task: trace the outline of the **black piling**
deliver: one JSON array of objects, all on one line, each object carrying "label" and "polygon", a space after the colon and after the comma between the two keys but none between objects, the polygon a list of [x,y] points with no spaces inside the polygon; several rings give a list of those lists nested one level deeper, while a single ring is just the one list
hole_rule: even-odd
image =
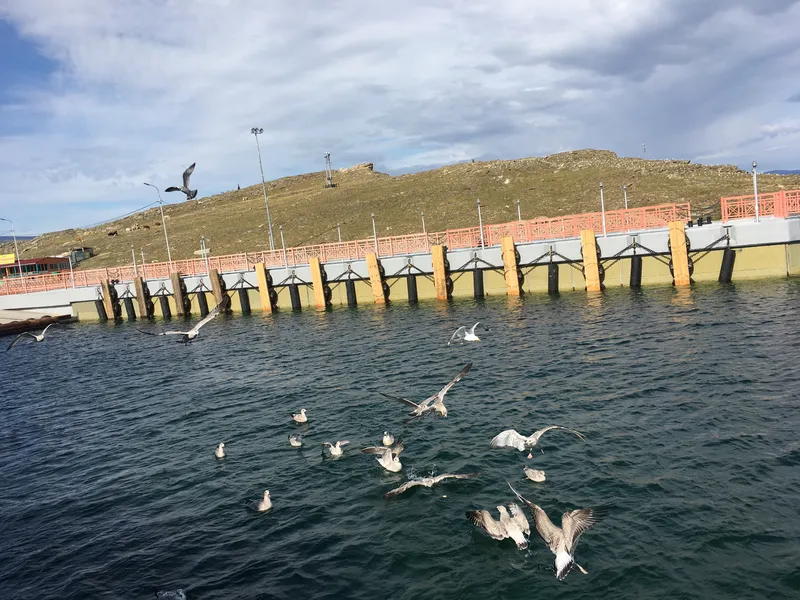
[{"label": "black piling", "polygon": [[237,291],[239,298],[240,306],[243,314],[250,314],[251,308],[249,299],[248,290],[240,287]]},{"label": "black piling", "polygon": [[108,321],[108,317],[103,300],[95,300],[95,304],[99,319],[102,323]]},{"label": "black piling", "polygon": [[169,297],[165,295],[161,295],[159,299],[162,317],[166,319],[170,319],[172,315],[171,314],[171,310],[169,302]]},{"label": "black piling", "polygon": [[631,259],[631,263],[630,278],[629,284],[631,288],[641,288],[642,268],[642,256],[638,255],[634,255]]},{"label": "black piling", "polygon": [[418,301],[417,280],[416,275],[410,274],[407,277],[407,285],[408,299],[409,303],[417,303]]},{"label": "black piling", "polygon": [[301,303],[298,285],[293,283],[288,285],[291,303],[292,309],[295,310],[301,310]]},{"label": "black piling", "polygon": [[197,293],[197,298],[201,317],[204,317],[208,315],[209,311],[206,295],[204,292],[201,291]]},{"label": "black piling", "polygon": [[129,297],[123,298],[123,301],[128,321],[136,321],[136,316],[134,308],[133,299]]},{"label": "black piling", "polygon": [[552,262],[548,264],[548,294],[553,295],[559,294],[559,264]]},{"label": "black piling", "polygon": [[357,306],[357,300],[355,288],[355,281],[351,279],[347,279],[345,282],[347,300],[347,304],[349,307],[353,307]]},{"label": "black piling", "polygon": [[477,268],[473,270],[473,296],[477,299],[484,298],[485,294],[484,289],[484,284],[483,271]]},{"label": "black piling", "polygon": [[724,250],[723,254],[722,263],[720,268],[719,281],[721,283],[731,283],[735,260],[735,251],[729,247]]}]

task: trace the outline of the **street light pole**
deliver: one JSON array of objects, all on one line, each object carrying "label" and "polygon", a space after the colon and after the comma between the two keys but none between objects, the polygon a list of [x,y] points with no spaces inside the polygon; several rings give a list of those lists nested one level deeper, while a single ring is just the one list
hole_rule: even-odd
[{"label": "street light pole", "polygon": [[17,264],[20,278],[24,277],[23,276],[20,257],[14,226],[12,221],[4,218],[0,218],[0,220],[8,222],[11,224],[11,230],[14,243],[15,251],[17,260]]},{"label": "street light pole", "polygon": [[752,164],[753,172],[753,183],[755,206],[755,212],[756,222],[759,222],[760,215],[759,214],[759,204],[757,182],[757,162],[753,160]]},{"label": "street light pole", "polygon": [[172,265],[171,252],[168,237],[166,222],[164,215],[163,208],[163,201],[161,197],[159,188],[152,184],[145,182],[144,185],[154,188],[157,192],[162,224],[165,236],[165,241],[167,250],[169,266],[170,266],[170,273],[172,269]]},{"label": "street light pole", "polygon": [[424,216],[424,212],[421,211],[421,220],[422,224],[423,234],[427,235],[426,226]]},{"label": "street light pole", "polygon": [[482,221],[481,208],[480,199],[477,199],[477,206],[479,222],[480,236],[481,247],[485,246],[484,234],[483,230]]},{"label": "street light pole", "polygon": [[623,185],[624,203],[624,207],[627,212],[628,209],[627,188],[627,185]]},{"label": "street light pole", "polygon": [[379,255],[378,248],[377,233],[374,213],[371,213],[372,224],[373,230],[373,237],[376,257]]},{"label": "street light pole", "polygon": [[251,133],[255,136],[262,180],[262,185],[265,203],[268,227],[270,250],[274,250],[273,232],[272,227],[268,203],[268,195],[263,170],[263,166],[260,151],[260,146],[258,140],[258,135],[263,133],[263,128],[251,127]]},{"label": "street light pole", "polygon": [[607,237],[606,222],[604,207],[604,193],[603,184],[601,181],[600,186],[600,193],[601,209],[603,229],[603,233],[604,237]]},{"label": "street light pole", "polygon": [[133,259],[134,274],[137,278],[138,276],[138,272],[135,254],[134,246],[135,245],[131,244],[132,259]]},{"label": "street light pole", "polygon": [[210,274],[210,268],[208,256],[208,252],[206,248],[204,235],[202,236],[201,237],[201,248],[202,254],[205,260],[206,268],[208,274]]},{"label": "street light pole", "polygon": [[339,244],[343,243],[342,242],[342,238],[341,233],[340,223],[337,223],[337,228]]},{"label": "street light pole", "polygon": [[521,214],[520,199],[518,199],[516,200],[518,216],[518,221],[522,222],[521,221]]},{"label": "street light pole", "polygon": [[286,250],[284,237],[282,225],[279,225],[279,229],[281,240],[284,263],[284,267],[288,269],[287,255]]}]

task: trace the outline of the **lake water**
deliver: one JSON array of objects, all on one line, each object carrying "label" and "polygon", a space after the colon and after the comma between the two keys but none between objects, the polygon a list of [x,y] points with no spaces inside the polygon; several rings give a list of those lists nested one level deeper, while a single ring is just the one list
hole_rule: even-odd
[{"label": "lake water", "polygon": [[[84,324],[53,329],[44,344],[20,344],[0,356],[0,599],[151,599],[155,589],[186,588],[189,599],[292,598],[616,598],[787,598],[800,592],[800,374],[798,367],[800,281],[778,280],[719,287],[620,289],[593,296],[584,293],[408,305],[216,318],[189,347],[138,333],[134,327],[179,327],[182,323]],[[557,525],[564,510],[611,504],[610,515],[580,539],[575,558],[590,574],[574,571],[561,583],[553,576],[553,555],[534,534],[528,551],[491,539],[465,519],[465,510],[493,507],[513,499],[506,480],[544,508]],[[403,425],[407,407],[378,395],[379,390],[420,400],[439,389],[469,360],[475,366],[447,395],[448,418]],[[568,433],[546,433],[532,461],[513,449],[489,449],[490,439],[506,427],[529,433],[550,423],[574,427],[587,435],[586,444]],[[385,428],[406,441],[401,474],[390,474],[358,449],[378,442]],[[382,495],[414,473],[481,472],[481,478],[416,489],[388,501]],[[478,320],[492,327],[479,343],[447,347],[455,327]],[[322,459],[320,442],[350,439],[341,460]],[[260,515],[245,506],[269,488],[275,508]],[[538,485],[523,479],[521,461],[547,471],[547,481]],[[307,445],[299,450],[288,447],[287,434],[304,430]],[[309,425],[292,424],[289,413],[307,408]],[[212,452],[219,441],[227,441],[228,458],[216,460]]]}]

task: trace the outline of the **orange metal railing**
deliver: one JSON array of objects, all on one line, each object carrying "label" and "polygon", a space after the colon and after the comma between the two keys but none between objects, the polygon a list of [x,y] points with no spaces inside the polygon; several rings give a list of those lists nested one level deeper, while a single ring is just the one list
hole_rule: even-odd
[{"label": "orange metal railing", "polygon": [[[782,191],[758,194],[758,202],[759,216],[771,216],[779,218],[786,218],[790,215],[800,214],[800,190]],[[725,197],[721,198],[721,212],[723,222],[736,219],[754,219],[756,215],[755,204],[755,196],[753,194],[743,196]]]},{"label": "orange metal railing", "polygon": [[[0,281],[0,295],[6,295],[98,285],[105,280],[131,281],[137,274],[147,279],[166,278],[173,272],[189,275],[203,275],[211,268],[223,272],[245,271],[262,262],[268,267],[292,266],[308,264],[310,257],[317,256],[323,262],[358,260],[375,250],[375,239],[365,239],[338,243],[334,243],[213,257],[208,257],[208,267],[204,258],[145,264],[110,268],[78,271],[71,273],[6,278]],[[518,243],[579,237],[582,229],[592,228],[599,236],[603,231],[603,216],[600,212],[489,225],[483,226],[483,246],[499,246],[501,237],[510,236]],[[436,232],[377,238],[379,256],[395,256],[429,252],[432,245],[444,244],[450,249],[481,248],[481,227],[473,227]],[[670,221],[685,221],[691,218],[690,203],[651,206],[633,209],[606,211],[605,216],[606,233],[614,233],[666,227]],[[795,193],[791,200],[796,212],[800,212],[800,193]]]}]

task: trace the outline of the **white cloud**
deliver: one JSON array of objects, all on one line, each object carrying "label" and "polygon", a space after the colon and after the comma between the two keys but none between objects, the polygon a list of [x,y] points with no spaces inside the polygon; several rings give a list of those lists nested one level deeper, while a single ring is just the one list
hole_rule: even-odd
[{"label": "white cloud", "polygon": [[331,151],[335,168],[369,160],[379,168],[406,169],[483,157],[516,157],[582,147],[610,148],[634,156],[647,141],[648,155],[742,161],[761,150],[774,167],[796,168],[800,162],[796,133],[786,133],[777,144],[768,127],[791,120],[797,105],[785,101],[798,91],[794,75],[800,62],[794,24],[800,19],[800,1],[764,0],[754,10],[746,0],[562,0],[557,3],[474,0],[409,0],[401,5],[351,0],[334,3],[201,0],[188,4],[177,0],[90,1],[4,0],[0,14],[59,66],[54,76],[34,89],[6,90],[12,101],[0,107],[0,120],[16,123],[13,132],[0,136],[0,213],[13,215],[19,230],[36,231],[86,224],[136,208],[152,199],[142,180],[171,186],[190,162],[198,162],[193,181],[203,195],[257,182],[259,174],[250,126],[263,126],[262,149],[267,177],[322,169],[322,152]]}]

